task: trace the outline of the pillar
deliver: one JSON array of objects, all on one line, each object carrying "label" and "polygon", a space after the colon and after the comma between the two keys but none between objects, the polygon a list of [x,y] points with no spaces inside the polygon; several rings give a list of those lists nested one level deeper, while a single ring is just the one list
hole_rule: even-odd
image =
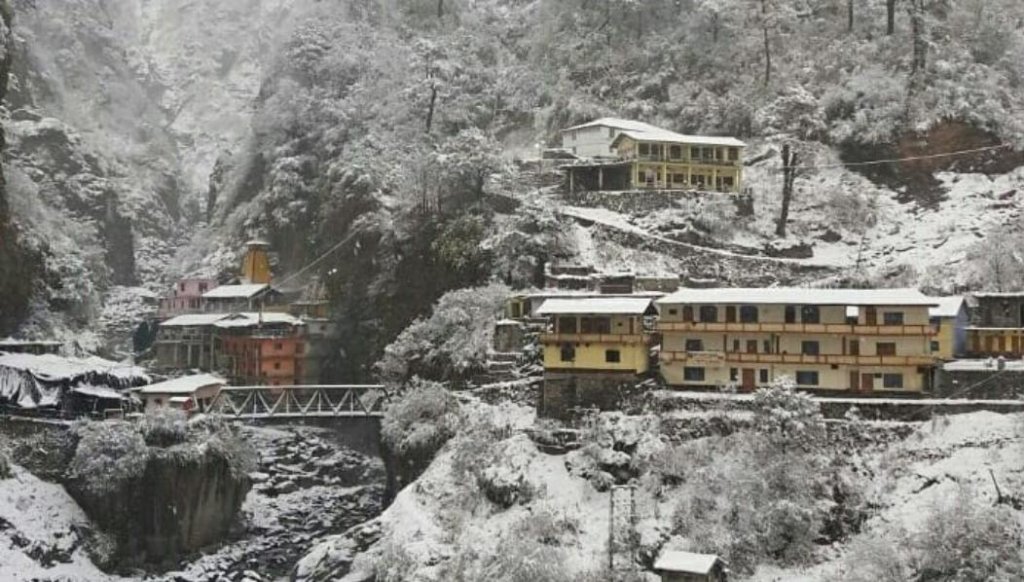
[{"label": "pillar", "polygon": [[718,171],[716,167],[713,167],[711,177],[711,189],[718,190],[718,182],[717,184]]},{"label": "pillar", "polygon": [[598,190],[602,190],[604,189],[603,184],[603,167],[599,167],[598,170]]},{"label": "pillar", "polygon": [[662,188],[667,188],[668,178],[667,165],[662,163],[661,168],[661,175],[662,173],[661,180]]},{"label": "pillar", "polygon": [[569,191],[571,195],[575,192],[574,185],[574,173],[573,169],[570,168],[568,172],[569,184]]}]

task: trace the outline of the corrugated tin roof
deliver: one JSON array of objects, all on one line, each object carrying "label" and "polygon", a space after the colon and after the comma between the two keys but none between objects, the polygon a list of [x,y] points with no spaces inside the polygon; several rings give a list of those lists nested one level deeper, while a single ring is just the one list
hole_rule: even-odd
[{"label": "corrugated tin roof", "polygon": [[605,117],[564,129],[563,132],[593,127],[609,127],[621,130],[625,134],[635,139],[643,141],[671,142],[742,147],[746,147],[745,143],[733,137],[707,136],[681,134],[646,123],[638,121],[609,117]]},{"label": "corrugated tin roof", "polygon": [[196,314],[187,314],[177,316],[160,323],[160,327],[193,326],[202,326],[211,325],[229,315],[225,313],[200,313]]},{"label": "corrugated tin roof", "polygon": [[660,555],[654,565],[654,569],[664,571],[690,573],[704,575],[709,573],[719,559],[716,555],[695,553],[684,551],[666,551]]},{"label": "corrugated tin roof", "polygon": [[200,389],[206,387],[213,385],[223,386],[227,382],[222,378],[213,374],[199,374],[176,378],[144,386],[139,389],[139,393],[144,394],[191,394]]},{"label": "corrugated tin roof", "polygon": [[947,297],[937,297],[931,298],[937,302],[938,306],[929,308],[929,315],[932,317],[956,317],[959,313],[964,303],[964,298],[961,296],[949,296]]},{"label": "corrugated tin roof", "polygon": [[241,284],[239,285],[223,285],[206,292],[201,296],[205,299],[218,298],[250,298],[270,287],[266,284]]},{"label": "corrugated tin roof", "polygon": [[937,300],[926,296],[916,289],[822,289],[800,288],[689,288],[677,291],[657,301],[658,305],[669,304],[771,304],[860,306],[864,305],[889,306],[937,306]]},{"label": "corrugated tin roof", "polygon": [[563,298],[556,298],[546,299],[536,311],[536,315],[583,314],[597,314],[642,315],[650,309],[652,304],[652,299],[647,297],[592,297],[575,299]]},{"label": "corrugated tin roof", "polygon": [[257,312],[244,312],[229,315],[213,323],[214,327],[223,328],[249,327],[261,324],[280,324],[303,325],[303,321],[289,314],[277,312],[265,312],[261,314]]},{"label": "corrugated tin roof", "polygon": [[711,145],[741,147],[746,147],[746,143],[732,137],[689,135],[658,128],[651,130],[624,130],[612,141],[613,146],[623,136],[627,136],[637,141],[671,143],[680,143],[700,145]]}]

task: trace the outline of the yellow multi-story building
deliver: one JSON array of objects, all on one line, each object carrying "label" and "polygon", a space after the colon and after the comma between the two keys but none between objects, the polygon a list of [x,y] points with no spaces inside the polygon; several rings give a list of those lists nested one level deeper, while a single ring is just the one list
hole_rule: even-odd
[{"label": "yellow multi-story building", "polygon": [[619,397],[618,386],[635,384],[636,377],[649,371],[651,336],[643,318],[655,314],[652,297],[620,297],[552,298],[544,301],[535,314],[549,319],[549,329],[540,336],[543,352],[545,379],[540,401],[541,414],[561,417],[571,408],[594,406],[605,409],[614,407]]},{"label": "yellow multi-story building", "polygon": [[710,387],[732,385],[749,391],[787,375],[802,389],[826,391],[917,393],[930,389],[936,358],[931,345],[935,332],[929,321],[929,308],[937,302],[912,289],[858,290],[785,288],[746,289],[742,288],[684,289],[656,301],[661,316],[656,329],[663,335],[659,367],[666,383],[673,386]]},{"label": "yellow multi-story building", "polygon": [[740,192],[742,187],[744,142],[732,137],[706,136],[681,134],[641,122],[609,118],[603,118],[562,131],[563,148],[592,162],[566,166],[569,190],[630,190],[641,189]]}]

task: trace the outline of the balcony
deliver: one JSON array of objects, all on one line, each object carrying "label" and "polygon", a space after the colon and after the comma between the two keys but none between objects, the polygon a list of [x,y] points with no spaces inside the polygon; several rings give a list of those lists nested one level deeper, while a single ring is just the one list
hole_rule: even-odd
[{"label": "balcony", "polygon": [[882,356],[878,355],[804,354],[781,354],[767,353],[666,351],[662,350],[660,358],[663,363],[677,362],[700,365],[722,365],[726,363],[775,364],[840,365],[867,366],[931,366],[936,364],[937,359],[929,355],[894,355]]},{"label": "balcony", "polygon": [[930,324],[916,325],[879,325],[837,324],[773,323],[671,322],[662,322],[657,323],[656,330],[662,332],[726,332],[749,333],[806,334],[833,334],[863,336],[930,336],[936,333]]},{"label": "balcony", "polygon": [[620,344],[646,344],[650,342],[650,334],[595,334],[591,333],[585,334],[543,333],[540,337],[541,342],[547,344],[574,343],[597,343]]}]

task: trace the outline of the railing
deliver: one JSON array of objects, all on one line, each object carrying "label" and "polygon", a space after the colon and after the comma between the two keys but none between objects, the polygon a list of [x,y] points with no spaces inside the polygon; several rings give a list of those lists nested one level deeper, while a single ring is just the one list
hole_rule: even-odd
[{"label": "railing", "polygon": [[728,363],[789,364],[879,366],[928,366],[935,365],[937,361],[935,357],[927,355],[891,355],[791,354],[728,352],[705,352],[667,351],[663,350],[660,355],[661,361],[667,363],[678,362],[708,365]]},{"label": "railing", "polygon": [[918,325],[877,325],[843,324],[778,323],[702,322],[662,322],[657,323],[656,330],[663,332],[731,332],[764,333],[823,334],[896,336],[934,335],[935,331],[930,324]]},{"label": "railing", "polygon": [[297,385],[293,386],[227,386],[221,389],[210,405],[210,412],[233,418],[292,418],[315,417],[375,417],[383,415],[383,403],[387,396],[382,385]]},{"label": "railing", "polygon": [[650,339],[649,334],[605,334],[583,333],[579,334],[557,333],[543,333],[540,337],[542,343],[617,343],[621,344],[648,343]]}]

